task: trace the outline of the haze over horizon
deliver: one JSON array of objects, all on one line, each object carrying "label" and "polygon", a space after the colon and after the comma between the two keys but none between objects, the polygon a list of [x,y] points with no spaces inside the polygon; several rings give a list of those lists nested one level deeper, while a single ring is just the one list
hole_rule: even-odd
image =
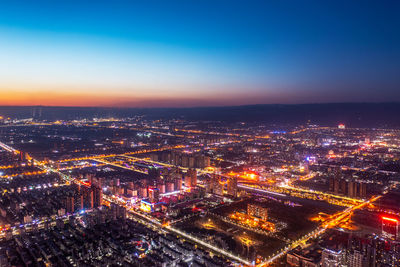
[{"label": "haze over horizon", "polygon": [[400,20],[398,16],[400,5],[399,1],[364,1],[360,3],[344,1],[314,1],[267,3],[263,1],[250,1],[245,4],[238,1],[204,1],[196,3],[188,1],[170,1],[166,2],[148,1],[99,1],[95,3],[88,1],[1,1],[0,6],[0,105],[93,106],[122,107],[173,107],[220,106],[262,104],[285,104],[351,102],[400,102]]}]

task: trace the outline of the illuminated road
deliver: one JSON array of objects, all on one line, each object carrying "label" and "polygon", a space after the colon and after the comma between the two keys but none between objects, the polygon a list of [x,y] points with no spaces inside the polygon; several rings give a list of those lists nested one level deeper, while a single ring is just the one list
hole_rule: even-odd
[{"label": "illuminated road", "polygon": [[267,190],[256,188],[241,184],[238,184],[238,188],[244,189],[244,190],[252,192],[255,192],[269,194],[277,196],[286,197],[287,195]]},{"label": "illuminated road", "polygon": [[30,176],[44,174],[48,171],[44,170],[41,170],[43,171],[36,171],[20,173],[9,174],[0,176],[0,178],[7,178],[21,176],[19,175]]},{"label": "illuminated road", "polygon": [[187,147],[182,145],[177,145],[175,146],[169,146],[158,148],[152,149],[148,149],[131,152],[129,152],[121,154],[116,154],[100,155],[84,157],[75,158],[60,160],[56,162],[60,162],[58,163],[73,161],[80,161],[85,160],[98,159],[110,157],[122,156],[131,155],[148,153],[161,151],[173,149],[177,149]]},{"label": "illuminated road", "polygon": [[149,174],[147,172],[137,169],[133,167],[127,167],[121,164],[119,164],[109,161],[107,161],[103,159],[92,159],[95,161],[109,165],[116,167],[125,169],[133,171],[138,172],[145,174]]},{"label": "illuminated road", "polygon": [[292,190],[303,192],[316,194],[334,198],[346,200],[355,202],[356,203],[360,203],[364,202],[362,200],[348,197],[345,196],[332,194],[319,191],[305,189],[303,188],[299,188],[287,185],[283,186],[281,186],[282,188]]}]

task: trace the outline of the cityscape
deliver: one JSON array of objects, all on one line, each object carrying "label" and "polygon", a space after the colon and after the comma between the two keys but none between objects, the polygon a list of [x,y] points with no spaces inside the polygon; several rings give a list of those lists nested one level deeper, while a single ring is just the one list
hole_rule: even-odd
[{"label": "cityscape", "polygon": [[0,5],[0,267],[361,267],[400,267],[400,0],[335,1],[203,0],[199,1],[75,0],[4,0]]},{"label": "cityscape", "polygon": [[[323,127],[316,125],[288,126],[279,130],[257,123],[190,122],[182,120],[148,120],[140,116],[129,118],[100,118],[73,120],[44,121],[39,119],[1,118],[1,233],[1,266],[152,266],[286,266],[397,266],[400,261],[398,221],[400,217],[399,202],[400,192],[399,181],[400,131],[389,129],[350,128],[343,124],[332,127]],[[41,110],[39,106],[31,111],[36,113]]]}]

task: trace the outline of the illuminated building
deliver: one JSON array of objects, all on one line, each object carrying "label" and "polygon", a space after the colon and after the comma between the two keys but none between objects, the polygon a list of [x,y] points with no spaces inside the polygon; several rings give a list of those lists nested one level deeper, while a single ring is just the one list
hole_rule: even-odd
[{"label": "illuminated building", "polygon": [[188,162],[188,167],[190,168],[194,168],[195,166],[195,158],[193,157],[189,157]]},{"label": "illuminated building", "polygon": [[184,176],[184,182],[186,187],[190,187],[191,185],[191,179],[190,175],[186,174]]},{"label": "illuminated building", "polygon": [[331,177],[329,180],[329,191],[332,192],[337,195],[340,194],[353,198],[355,197],[366,198],[367,194],[367,187],[366,183],[359,182],[350,180],[351,181],[346,181],[345,179],[341,179],[337,177]]},{"label": "illuminated building", "polygon": [[141,202],[140,209],[145,212],[152,212],[153,210],[153,204],[147,201],[142,199]]},{"label": "illuminated building", "polygon": [[348,253],[347,258],[347,262],[349,267],[361,267],[365,266],[364,263],[364,256],[361,252],[357,251],[353,251],[352,253]]},{"label": "illuminated building", "polygon": [[235,176],[228,179],[227,186],[227,194],[234,197],[237,197],[237,190],[238,192],[237,185],[237,177]]},{"label": "illuminated building", "polygon": [[20,151],[20,161],[25,161],[26,159],[26,152]]},{"label": "illuminated building", "polygon": [[73,213],[75,210],[74,201],[74,197],[72,196],[67,196],[66,201],[66,209],[67,213]]},{"label": "illuminated building", "polygon": [[189,163],[188,156],[184,155],[183,155],[181,158],[181,163],[183,167],[188,167],[188,161]]},{"label": "illuminated building", "polygon": [[118,205],[114,203],[111,203],[110,208],[111,208],[111,212],[112,220],[116,220],[117,218],[118,209]]},{"label": "illuminated building", "polygon": [[321,259],[320,254],[315,248],[313,249],[309,249],[302,251],[304,250],[299,249],[295,250],[290,253],[287,254],[286,261],[286,266],[295,267],[319,267],[320,265],[320,261]]},{"label": "illuminated building", "polygon": [[98,207],[102,205],[103,194],[102,189],[102,188],[95,186],[92,185],[93,199],[93,205],[94,207]]},{"label": "illuminated building", "polygon": [[196,187],[197,183],[197,171],[194,169],[189,169],[186,174],[185,177],[185,186],[190,187]]},{"label": "illuminated building", "polygon": [[174,179],[174,183],[175,191],[183,190],[182,189],[182,178],[178,177]]},{"label": "illuminated building", "polygon": [[82,194],[78,194],[77,199],[79,205],[78,209],[80,210],[84,209],[84,199]]},{"label": "illuminated building", "polygon": [[247,207],[247,211],[248,215],[258,217],[265,221],[269,220],[268,219],[268,209],[260,206],[258,205],[252,204],[248,204]]},{"label": "illuminated building", "polygon": [[210,189],[211,193],[218,195],[223,195],[223,189],[224,185],[220,180],[220,176],[215,174],[213,174],[211,178],[211,184]]},{"label": "illuminated building", "polygon": [[147,187],[143,186],[141,188],[140,186],[138,193],[139,191],[139,197],[146,198],[148,197],[148,194]]},{"label": "illuminated building", "polygon": [[166,192],[173,192],[174,190],[174,183],[172,182],[167,182],[166,185]]},{"label": "illuminated building", "polygon": [[335,251],[336,250],[324,249],[322,252],[321,267],[334,267],[343,266],[344,254],[341,250]]},{"label": "illuminated building", "polygon": [[399,221],[395,218],[384,216],[381,217],[382,221],[382,235],[383,237],[391,239],[396,240],[399,238],[398,231],[398,227]]},{"label": "illuminated building", "polygon": [[252,215],[239,212],[236,212],[230,216],[231,219],[238,222],[242,224],[244,224],[252,228],[258,228],[269,231],[275,231],[275,225],[272,223],[258,217],[252,216]]},{"label": "illuminated building", "polygon": [[94,195],[92,190],[91,189],[91,188],[84,186],[82,186],[81,190],[83,195],[84,205],[86,208],[93,209],[94,205]]},{"label": "illuminated building", "polygon": [[159,201],[159,195],[160,197],[159,189],[157,188],[149,188],[149,199],[151,203],[155,203]]},{"label": "illuminated building", "polygon": [[345,124],[339,124],[338,127],[338,129],[345,129],[346,128]]},{"label": "illuminated building", "polygon": [[159,182],[157,185],[158,190],[159,189],[160,194],[162,194],[166,193],[166,186],[164,182],[162,181],[163,182]]}]

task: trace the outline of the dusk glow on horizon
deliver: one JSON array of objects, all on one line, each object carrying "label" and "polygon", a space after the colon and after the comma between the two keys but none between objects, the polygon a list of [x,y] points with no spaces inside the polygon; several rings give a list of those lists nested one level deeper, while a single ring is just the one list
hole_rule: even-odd
[{"label": "dusk glow on horizon", "polygon": [[296,2],[238,1],[142,1],[17,1],[4,1],[0,5],[0,105],[100,106],[131,107],[172,107],[217,106],[278,103],[371,102],[400,101],[400,20],[399,15],[400,5],[399,1],[369,1],[357,2],[333,1],[329,3],[317,1]]}]

